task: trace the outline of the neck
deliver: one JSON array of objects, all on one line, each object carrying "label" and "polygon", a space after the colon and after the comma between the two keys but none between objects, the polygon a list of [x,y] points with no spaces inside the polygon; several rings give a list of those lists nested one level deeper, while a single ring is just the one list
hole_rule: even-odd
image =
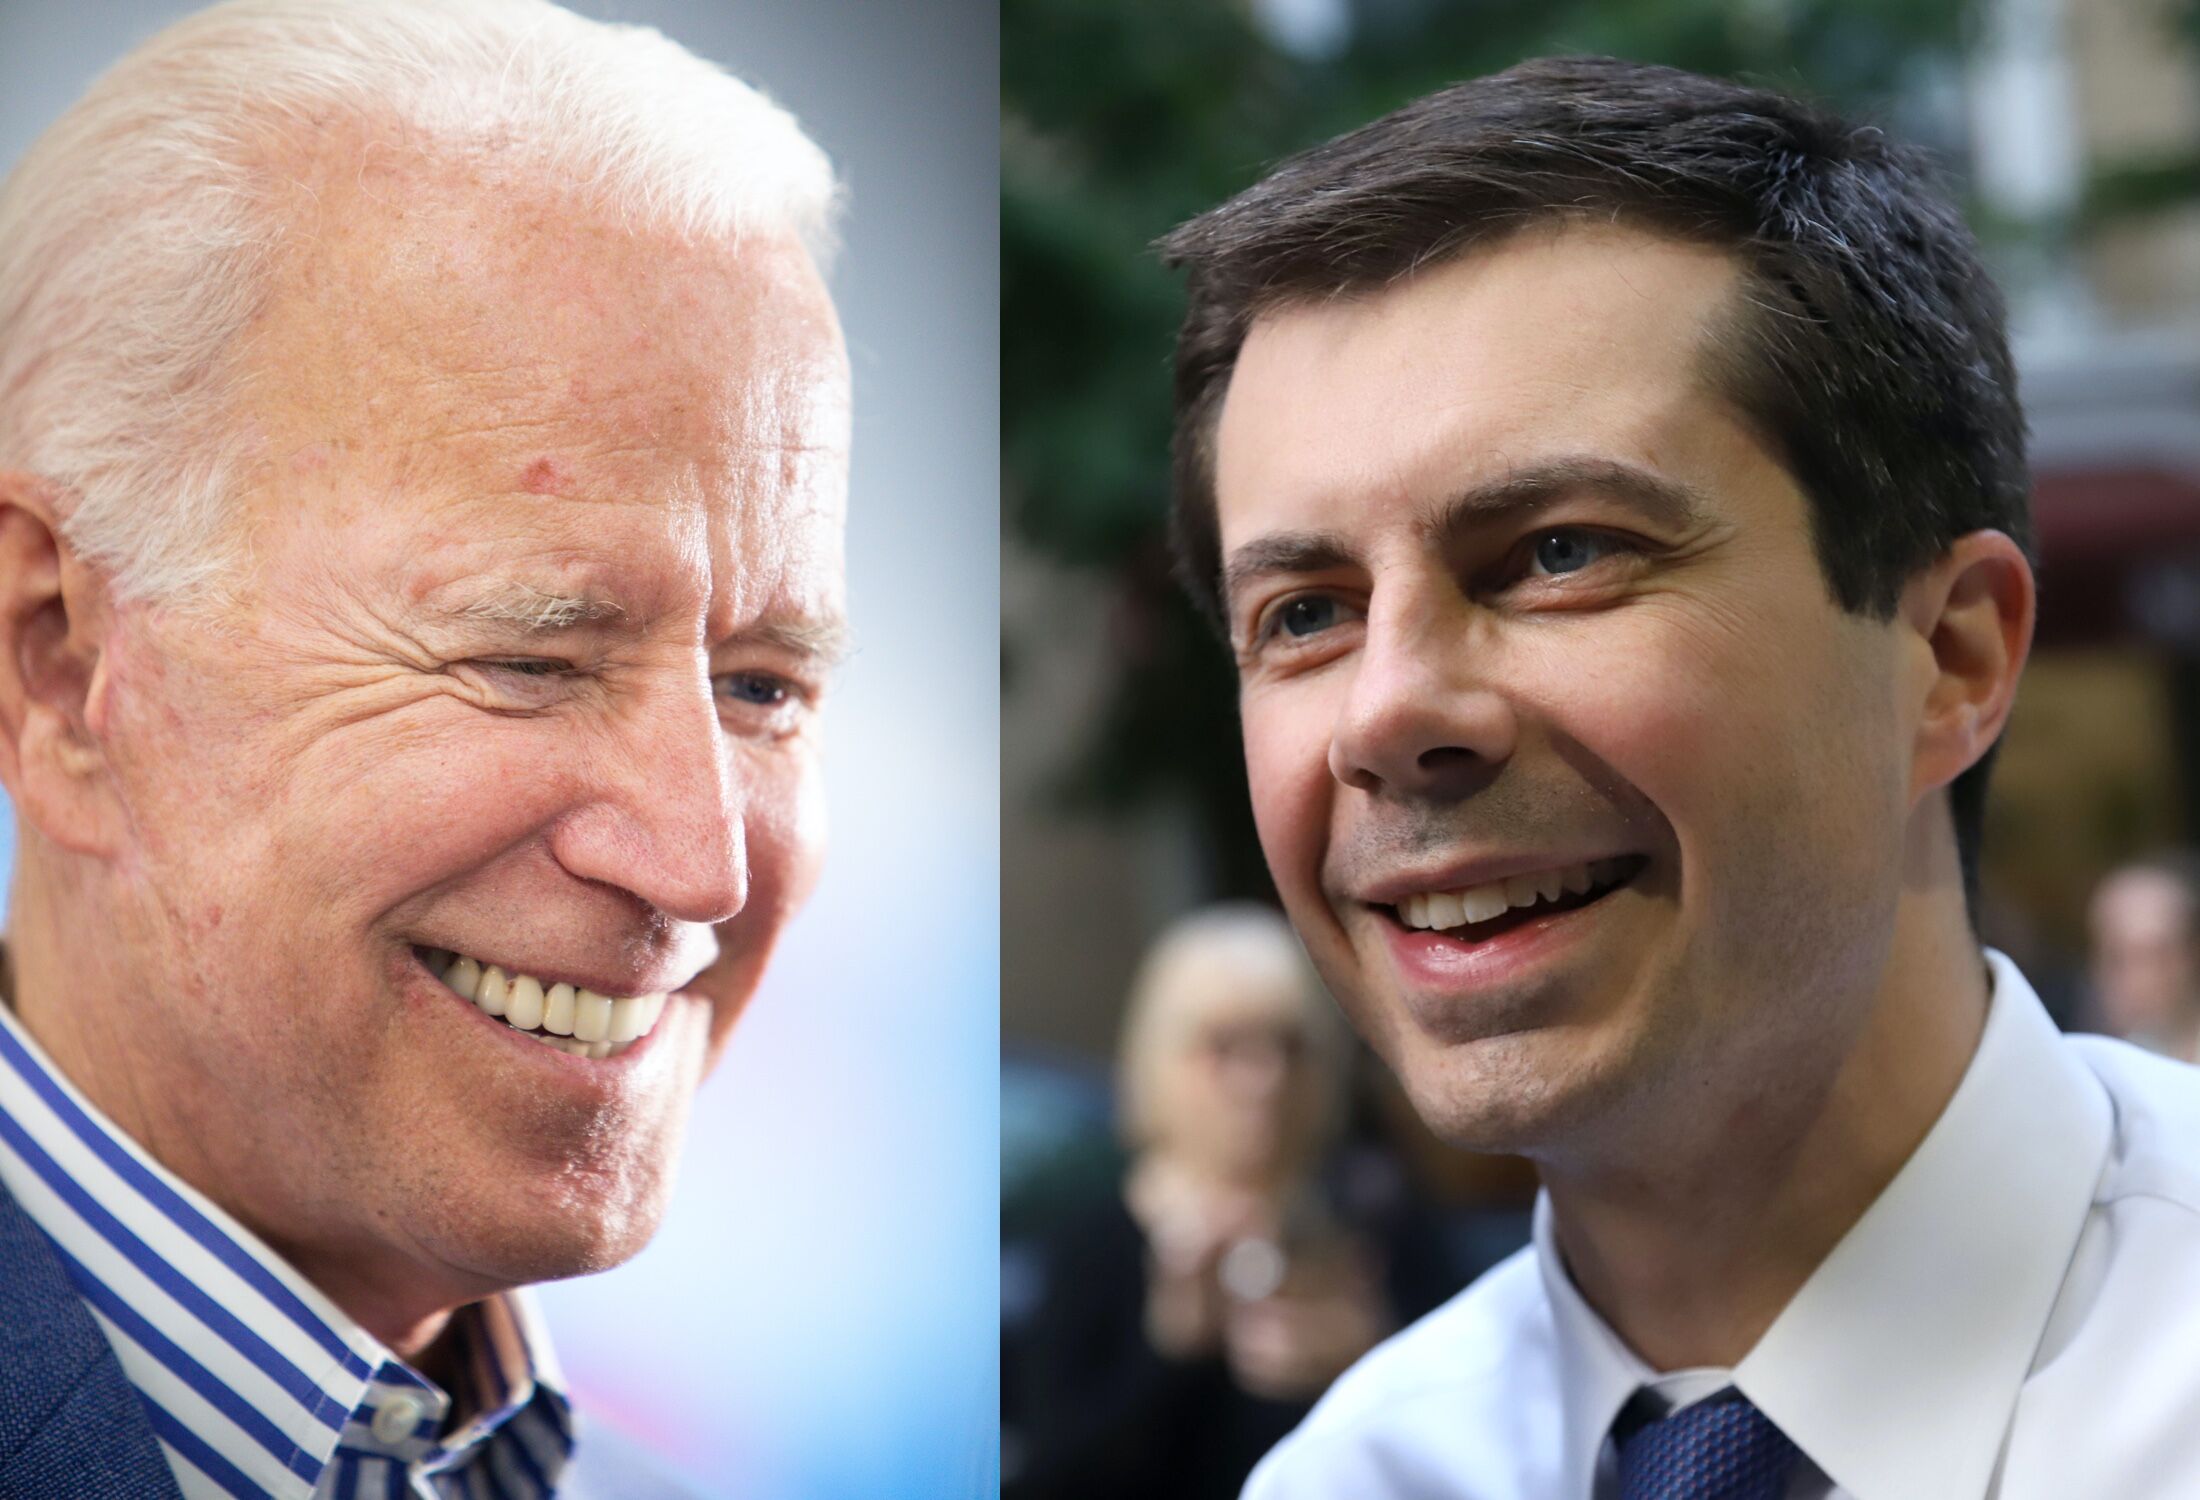
[{"label": "neck", "polygon": [[379,1284],[348,1261],[323,1258],[286,1247],[277,1247],[287,1261],[402,1361],[451,1392],[448,1354],[455,1340],[450,1337],[455,1309],[441,1296],[427,1297],[418,1284]]},{"label": "neck", "polygon": [[[1735,1112],[1708,1111],[1693,1097],[1674,1130],[1649,1133],[1656,1146],[1625,1163],[1543,1169],[1558,1242],[1573,1280],[1592,1307],[1655,1370],[1732,1366],[1740,1362],[1829,1253],[1897,1174],[1943,1112],[1978,1046],[1988,1002],[1987,975],[1964,911],[1959,881],[1937,893],[1906,893],[1888,961],[1845,1055],[1823,1059],[1822,1084],[1765,1094]],[[1701,1123],[1708,1113],[1721,1123],[1708,1134]]]}]

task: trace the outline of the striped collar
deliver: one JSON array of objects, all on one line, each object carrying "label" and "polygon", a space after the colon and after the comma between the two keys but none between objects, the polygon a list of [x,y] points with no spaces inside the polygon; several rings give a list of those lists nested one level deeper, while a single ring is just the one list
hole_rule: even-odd
[{"label": "striped collar", "polygon": [[552,1495],[572,1450],[572,1419],[562,1379],[531,1297],[523,1290],[471,1305],[455,1316],[463,1391],[447,1393],[410,1368],[230,1216],[147,1155],[68,1082],[0,999],[0,1183],[44,1232],[119,1358],[185,1496],[283,1500],[534,1500]]}]

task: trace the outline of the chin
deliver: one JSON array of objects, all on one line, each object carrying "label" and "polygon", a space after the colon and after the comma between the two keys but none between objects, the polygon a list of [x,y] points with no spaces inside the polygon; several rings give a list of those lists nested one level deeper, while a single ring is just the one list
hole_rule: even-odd
[{"label": "chin", "polygon": [[664,1200],[653,1197],[644,1203],[626,1206],[623,1212],[599,1214],[587,1222],[571,1220],[545,1225],[524,1245],[514,1247],[508,1262],[516,1267],[524,1260],[527,1281],[548,1281],[605,1271],[627,1262],[642,1250],[654,1236],[663,1218]]},{"label": "chin", "polygon": [[458,1177],[440,1202],[419,1205],[433,1229],[422,1236],[445,1264],[461,1268],[483,1282],[507,1287],[610,1270],[644,1249],[662,1221],[674,1185],[685,1116],[684,1109],[648,1129],[630,1121],[641,1137],[621,1139],[614,1132],[593,1151],[506,1154]]},{"label": "chin", "polygon": [[1618,1094],[1616,1071],[1576,1034],[1547,1028],[1455,1044],[1416,1038],[1405,1043],[1402,1054],[1390,1060],[1417,1114],[1438,1138],[1454,1148],[1477,1153],[1539,1157],[1562,1154],[1613,1117]]},{"label": "chin", "polygon": [[642,1251],[659,1227],[669,1198],[670,1170],[641,1181],[606,1183],[583,1176],[541,1186],[533,1193],[495,1195],[497,1202],[481,1204],[443,1226],[441,1258],[486,1283],[507,1287],[563,1279],[612,1269]]}]

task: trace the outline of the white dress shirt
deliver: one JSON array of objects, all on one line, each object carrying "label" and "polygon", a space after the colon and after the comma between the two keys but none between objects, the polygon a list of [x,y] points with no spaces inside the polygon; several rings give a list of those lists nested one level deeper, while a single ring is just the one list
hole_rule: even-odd
[{"label": "white dress shirt", "polygon": [[1538,1201],[1534,1243],[1358,1362],[1248,1480],[1245,1500],[1607,1500],[1616,1495],[1610,1426],[1637,1390],[1681,1406],[1732,1385],[1775,1422],[1806,1455],[1789,1493],[1793,1500],[2180,1500],[2200,1495],[2200,1071],[2103,1038],[2060,1036],[2014,964],[1989,951],[1994,986],[1982,1040],[1953,1098],[1914,1154],[1735,1368],[1657,1375],[1582,1301],[1555,1249],[1547,1201]]}]

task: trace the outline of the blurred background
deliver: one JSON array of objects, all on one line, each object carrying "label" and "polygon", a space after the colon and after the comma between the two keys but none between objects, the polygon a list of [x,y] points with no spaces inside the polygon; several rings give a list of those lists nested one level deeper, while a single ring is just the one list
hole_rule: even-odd
[{"label": "blurred background", "polygon": [[[1003,1193],[1004,1471],[1034,1497],[1075,1491],[1045,1474],[1060,1318],[1085,1292],[1063,1274],[1062,1237],[1090,1233],[1092,1204],[1120,1199],[1126,1166],[1112,1064],[1141,953],[1180,914],[1219,898],[1270,899],[1247,808],[1228,660],[1170,583],[1165,540],[1170,353],[1181,294],[1148,247],[1156,236],[1255,180],[1266,164],[1442,85],[1542,54],[1597,51],[1742,77],[1815,96],[1938,152],[2007,294],[2031,438],[2042,571],[2040,636],[1994,780],[1985,848],[1985,936],[2019,960],[2063,1025],[2117,1031],[2191,1057],[2200,1022],[2193,864],[2173,856],[2104,884],[2117,867],[2200,840],[2200,0],[1004,0],[1002,64],[1003,403]],[[1533,1180],[1515,1164],[1436,1149],[1363,1055],[1326,1168],[1308,1168],[1342,1202],[1373,1181],[1404,1197],[1453,1289],[1524,1239]],[[1410,1313],[1414,1288],[1389,1287],[1390,1315]],[[1396,1248],[1397,1212],[1364,1237]],[[1168,1341],[1149,1305],[1145,1344]]]},{"label": "blurred background", "polygon": [[[649,1442],[714,1496],[948,1500],[994,1488],[997,1369],[990,1333],[995,1297],[998,800],[997,759],[997,10],[991,0],[931,0],[889,7],[858,0],[581,0],[570,9],[654,26],[761,87],[792,110],[831,156],[851,195],[832,285],[854,360],[856,424],[848,571],[858,651],[835,689],[827,764],[834,844],[821,889],[789,934],[718,1073],[699,1095],[678,1192],[659,1238],[626,1268],[544,1290],[559,1353],[581,1404]],[[0,0],[0,173],[110,63],[196,0]],[[0,800],[0,854],[13,854],[12,825]]]}]

